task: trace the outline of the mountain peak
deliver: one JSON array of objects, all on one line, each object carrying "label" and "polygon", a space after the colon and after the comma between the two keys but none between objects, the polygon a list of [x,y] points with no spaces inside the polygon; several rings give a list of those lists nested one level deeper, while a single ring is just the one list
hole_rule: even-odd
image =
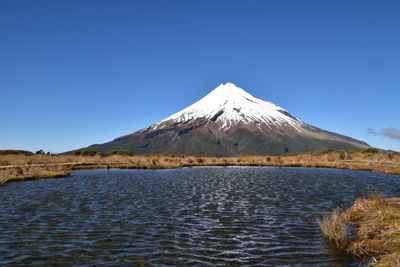
[{"label": "mountain peak", "polygon": [[195,119],[203,118],[210,121],[218,124],[220,128],[228,129],[239,123],[248,124],[255,124],[258,128],[262,124],[269,126],[286,125],[298,129],[298,126],[301,121],[291,115],[284,109],[271,103],[254,97],[241,88],[232,83],[228,82],[217,87],[204,97],[192,105],[156,124],[152,127],[157,128],[166,122],[171,122],[175,124],[184,124]]},{"label": "mountain peak", "polygon": [[234,83],[228,82],[224,84],[222,83],[217,87],[212,91],[244,91],[243,89],[237,86]]},{"label": "mountain peak", "polygon": [[106,152],[118,149],[128,150],[135,154],[174,154],[197,155],[226,156],[237,156],[242,154],[257,155],[278,155],[286,153],[302,153],[327,149],[364,149],[368,147],[366,143],[344,136],[326,131],[305,123],[298,119],[282,108],[269,102],[254,97],[233,83],[225,83],[218,86],[204,97],[195,103],[165,119],[157,123],[128,135],[123,136],[103,144],[89,147],[100,152]]},{"label": "mountain peak", "polygon": [[228,82],[224,84],[221,84],[209,93],[214,97],[222,97],[226,98],[234,96],[237,96],[252,97],[251,95],[241,88],[237,86],[233,83]]}]

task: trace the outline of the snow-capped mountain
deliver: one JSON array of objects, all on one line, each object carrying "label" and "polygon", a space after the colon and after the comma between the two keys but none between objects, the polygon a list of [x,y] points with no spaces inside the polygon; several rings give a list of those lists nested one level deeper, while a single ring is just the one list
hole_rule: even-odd
[{"label": "snow-capped mountain", "polygon": [[217,123],[221,129],[227,130],[240,122],[244,124],[254,124],[259,125],[263,123],[270,126],[289,125],[297,129],[297,127],[301,121],[291,115],[284,109],[271,103],[256,98],[243,90],[232,83],[228,83],[220,85],[203,98],[194,104],[156,124],[154,128],[160,127],[165,123],[176,123],[183,124],[198,118],[204,118]]},{"label": "snow-capped mountain", "polygon": [[232,83],[228,83],[220,85],[199,101],[161,121],[146,128],[104,144],[90,146],[90,148],[103,152],[119,149],[129,150],[135,154],[176,154],[197,155],[232,156],[244,154],[257,155],[274,155],[288,153],[298,153],[314,151],[325,149],[364,149],[369,147],[366,143],[341,135],[326,131],[310,125],[293,116],[286,110],[272,103],[254,97]]}]

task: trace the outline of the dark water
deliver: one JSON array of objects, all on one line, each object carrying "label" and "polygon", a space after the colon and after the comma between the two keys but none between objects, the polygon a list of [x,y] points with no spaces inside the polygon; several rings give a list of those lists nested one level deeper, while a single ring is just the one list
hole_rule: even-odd
[{"label": "dark water", "polygon": [[229,167],[211,168],[190,168],[171,170],[114,170],[76,171],[68,178],[12,183],[0,187],[0,265],[79,265],[196,266],[266,266],[287,265],[346,266],[358,263],[336,252],[322,238],[315,219],[324,212],[332,210],[336,207],[348,207],[357,197],[364,196],[369,189],[378,189],[387,197],[400,196],[400,177],[374,173],[342,170],[287,168]]}]

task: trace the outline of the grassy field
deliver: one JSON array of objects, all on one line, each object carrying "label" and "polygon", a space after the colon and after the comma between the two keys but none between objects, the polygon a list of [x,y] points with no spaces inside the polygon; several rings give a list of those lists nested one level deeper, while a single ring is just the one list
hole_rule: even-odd
[{"label": "grassy field", "polygon": [[116,154],[107,156],[97,154],[92,156],[72,155],[28,155],[22,154],[4,155],[0,155],[0,183],[19,180],[34,179],[53,177],[59,177],[68,175],[69,171],[79,169],[96,169],[119,168],[144,169],[159,169],[178,168],[188,166],[261,166],[318,167],[373,171],[391,174],[400,174],[400,153],[396,152],[381,152],[375,149],[369,149],[362,151],[326,151],[294,155],[288,154],[281,156],[255,156],[243,155],[239,157],[230,157],[222,158],[218,157],[196,156],[168,155],[135,155],[133,156]]},{"label": "grassy field", "polygon": [[[368,258],[373,266],[400,266],[400,198],[385,199],[376,194],[372,194],[367,198],[361,198],[356,200],[354,204],[350,208],[343,212],[336,210],[331,214],[325,216],[319,220],[320,227],[325,237],[333,242],[336,247],[360,258]],[[355,227],[355,235],[351,238],[349,235],[349,226]]]}]

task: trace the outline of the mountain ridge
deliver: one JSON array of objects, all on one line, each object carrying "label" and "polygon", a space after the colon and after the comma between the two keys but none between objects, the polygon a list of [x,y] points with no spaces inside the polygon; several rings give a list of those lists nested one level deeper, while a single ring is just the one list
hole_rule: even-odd
[{"label": "mountain ridge", "polygon": [[301,153],[327,149],[351,149],[356,150],[365,149],[370,146],[364,142],[307,124],[284,109],[272,103],[254,97],[231,82],[220,85],[200,100],[163,120],[130,134],[119,137],[107,143],[89,146],[89,148],[102,152],[121,149],[130,151],[135,154],[175,154],[221,156],[237,156],[242,154],[257,155],[277,155],[287,153]]}]

